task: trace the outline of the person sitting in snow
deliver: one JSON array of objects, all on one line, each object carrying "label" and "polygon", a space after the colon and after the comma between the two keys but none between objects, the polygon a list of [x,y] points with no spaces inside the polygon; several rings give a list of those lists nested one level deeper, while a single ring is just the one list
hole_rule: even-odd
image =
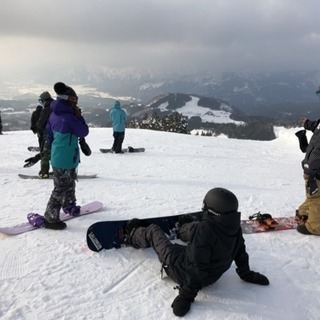
[{"label": "person sitting in snow", "polygon": [[179,222],[178,237],[189,245],[172,244],[164,232],[155,224],[144,226],[142,221],[138,219],[132,219],[127,226],[127,243],[137,248],[153,247],[167,275],[179,285],[179,294],[172,303],[173,313],[177,316],[183,316],[189,312],[191,304],[202,288],[214,283],[229,269],[234,260],[237,267],[236,271],[242,280],[255,284],[268,285],[269,281],[267,277],[257,272],[252,271],[249,266],[249,257],[247,253],[240,224],[240,212],[238,212],[238,200],[232,192],[223,188],[213,188],[205,195],[202,208],[203,212],[201,221],[193,221],[191,216],[186,215],[182,216]]},{"label": "person sitting in snow", "polygon": [[[297,218],[301,223],[297,228],[298,232],[309,235],[311,234],[320,235],[320,194],[319,190],[320,182],[320,119],[313,121],[303,117],[300,121],[304,128],[313,132],[312,136],[309,143],[306,148],[306,152],[304,160],[302,161],[303,173],[306,189],[306,199],[299,207],[297,211]],[[320,100],[320,87],[316,94]]]},{"label": "person sitting in snow", "polygon": [[53,169],[54,187],[44,215],[45,220],[44,225],[45,228],[62,230],[66,228],[66,224],[60,220],[60,210],[62,207],[64,212],[73,215],[78,215],[81,207],[76,205],[75,188],[75,181],[77,177],[77,168],[80,161],[80,156],[78,140],[88,135],[89,131],[87,124],[81,114],[81,111],[77,105],[78,97],[73,89],[61,82],[54,84],[54,89],[57,94],[57,99],[50,104],[52,110],[46,126],[47,132],[47,141],[48,145],[51,150],[51,164]]}]

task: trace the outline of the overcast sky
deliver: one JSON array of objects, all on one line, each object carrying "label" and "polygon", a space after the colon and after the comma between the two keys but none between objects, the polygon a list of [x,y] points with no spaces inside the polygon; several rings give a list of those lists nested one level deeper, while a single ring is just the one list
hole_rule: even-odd
[{"label": "overcast sky", "polygon": [[143,69],[159,69],[181,73],[193,71],[266,71],[296,69],[320,69],[320,0],[31,0],[1,0],[0,21],[0,77],[14,80],[22,76],[29,76],[48,70],[48,66],[57,69],[69,68],[75,65],[88,65],[93,64],[118,69],[134,68]]}]

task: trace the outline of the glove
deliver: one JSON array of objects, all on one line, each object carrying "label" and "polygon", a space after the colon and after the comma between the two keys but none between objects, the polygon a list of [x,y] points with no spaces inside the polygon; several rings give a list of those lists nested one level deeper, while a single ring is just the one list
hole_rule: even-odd
[{"label": "glove", "polygon": [[194,302],[194,298],[196,297],[197,293],[188,291],[180,287],[179,294],[174,300],[171,306],[173,310],[174,315],[181,317],[182,317],[189,312],[190,308],[192,302]]},{"label": "glove", "polygon": [[73,107],[75,115],[77,116],[75,117],[80,117],[82,114],[82,112],[81,108],[76,105],[73,106]]},{"label": "glove", "polygon": [[295,133],[296,137],[297,136],[299,140],[299,144],[300,150],[304,153],[305,153],[308,146],[308,141],[306,135],[306,130],[301,130]]},{"label": "glove", "polygon": [[307,180],[306,189],[306,190],[309,195],[313,195],[317,193],[318,191],[318,187],[316,179],[314,176],[308,176]]},{"label": "glove", "polygon": [[250,271],[244,275],[242,275],[238,268],[236,271],[242,280],[250,283],[262,285],[269,285],[269,281],[267,277],[257,272],[251,271]]},{"label": "glove", "polygon": [[37,163],[41,158],[41,153],[39,153],[35,156],[27,159],[24,161],[26,162],[23,167],[28,168],[26,167],[30,167]]},{"label": "glove", "polygon": [[90,156],[91,154],[91,150],[88,144],[86,143],[85,138],[80,138],[79,141],[80,146],[81,150],[86,156]]},{"label": "glove", "polygon": [[303,117],[299,119],[298,124],[302,125],[303,127],[304,125],[308,120],[309,122],[308,118],[304,117]]}]

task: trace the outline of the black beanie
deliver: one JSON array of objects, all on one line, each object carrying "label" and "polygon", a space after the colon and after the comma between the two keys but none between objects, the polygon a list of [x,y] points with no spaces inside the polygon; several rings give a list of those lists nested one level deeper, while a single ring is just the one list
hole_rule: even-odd
[{"label": "black beanie", "polygon": [[54,90],[58,95],[62,95],[66,94],[66,93],[68,89],[68,88],[65,84],[61,82],[57,82],[54,86]]},{"label": "black beanie", "polygon": [[68,97],[67,101],[68,100],[76,102],[78,101],[78,97],[75,91],[70,87],[61,82],[56,82],[54,86],[54,90],[57,94],[58,95],[62,96],[66,96]]}]

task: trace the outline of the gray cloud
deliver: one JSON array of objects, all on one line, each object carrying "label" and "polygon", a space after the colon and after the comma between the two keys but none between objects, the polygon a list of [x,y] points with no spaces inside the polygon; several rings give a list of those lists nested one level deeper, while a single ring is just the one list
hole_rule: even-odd
[{"label": "gray cloud", "polygon": [[115,68],[160,68],[182,73],[187,70],[226,71],[258,71],[286,69],[304,69],[319,68],[318,63],[320,48],[320,26],[318,19],[320,8],[320,0],[240,0],[118,0],[35,0],[31,1],[19,0],[2,0],[0,16],[0,66],[3,74],[17,77],[21,74],[31,76],[44,66],[56,68],[93,63]]}]

